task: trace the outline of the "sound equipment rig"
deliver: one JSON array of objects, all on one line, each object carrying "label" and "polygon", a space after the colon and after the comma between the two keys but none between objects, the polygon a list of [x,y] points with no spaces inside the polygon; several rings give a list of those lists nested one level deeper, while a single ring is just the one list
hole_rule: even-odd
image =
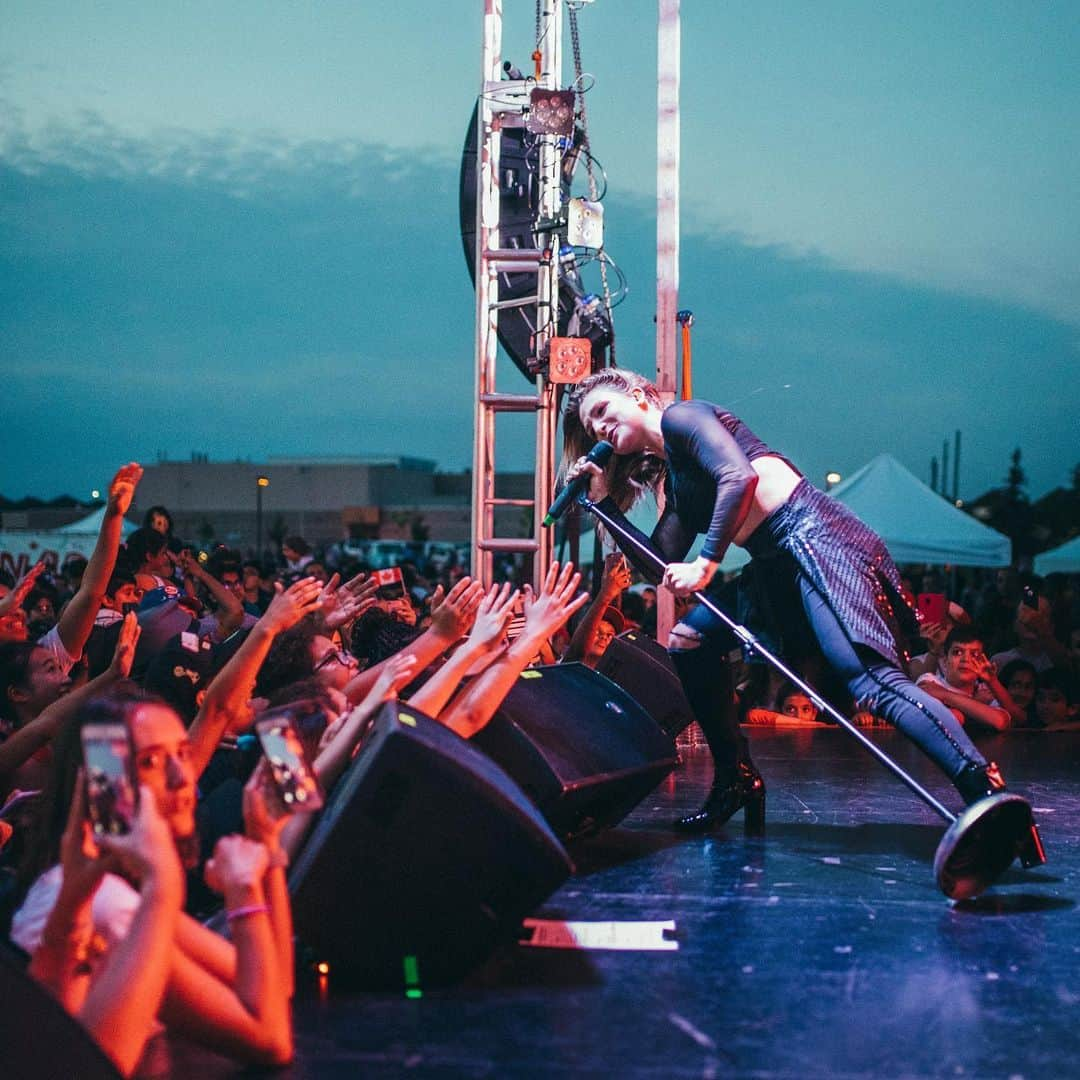
[{"label": "sound equipment rig", "polygon": [[[502,0],[485,0],[481,90],[464,149],[461,178],[461,227],[465,256],[476,285],[474,426],[471,571],[484,581],[492,580],[495,555],[532,555],[534,587],[538,588],[553,555],[553,537],[539,526],[554,485],[555,441],[561,385],[579,381],[614,357],[613,309],[626,294],[625,280],[604,249],[602,204],[607,184],[590,150],[585,103],[590,78],[582,69],[578,13],[583,0],[566,3],[576,75],[571,87],[561,87],[564,0],[537,0],[532,71],[527,75],[502,58]],[[497,497],[495,490],[495,419],[504,412],[535,413],[536,466],[533,499]],[[496,361],[499,343],[534,388],[528,395],[496,391]],[[530,538],[498,537],[496,514],[503,507],[532,513]],[[588,174],[588,196],[571,197],[571,180],[582,157]],[[591,263],[599,267],[601,286],[590,293],[581,273]],[[608,278],[609,267],[618,275],[619,285],[613,294]]]}]

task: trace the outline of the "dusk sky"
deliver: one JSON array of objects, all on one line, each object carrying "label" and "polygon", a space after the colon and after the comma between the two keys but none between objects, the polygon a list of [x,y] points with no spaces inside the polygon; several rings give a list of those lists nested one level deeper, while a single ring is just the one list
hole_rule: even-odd
[{"label": "dusk sky", "polygon": [[[212,459],[388,453],[430,457],[446,470],[470,465],[473,307],[457,222],[459,154],[479,83],[482,1],[148,3],[6,0],[0,37],[0,336],[5,386],[0,442],[0,494],[89,497],[123,460],[208,453]],[[684,2],[681,306],[695,310],[695,391],[732,408],[818,482],[829,468],[847,475],[884,450],[928,480],[930,459],[958,427],[964,433],[960,494],[968,499],[1003,481],[1013,448],[1020,446],[1032,497],[1067,482],[1080,457],[1080,79],[1080,6],[1070,2]],[[631,294],[615,313],[620,363],[653,372],[656,0],[596,0],[580,13],[592,147],[608,173],[607,248],[629,278]],[[507,0],[505,57],[528,66],[534,3]],[[503,467],[530,469],[532,443],[511,425],[501,444]],[[525,379],[506,361],[505,385],[526,391]],[[565,80],[573,77],[568,35]]]}]

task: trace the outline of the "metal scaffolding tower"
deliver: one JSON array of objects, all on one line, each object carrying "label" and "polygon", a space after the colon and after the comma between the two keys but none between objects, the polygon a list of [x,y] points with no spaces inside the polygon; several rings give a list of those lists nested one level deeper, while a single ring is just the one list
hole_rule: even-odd
[{"label": "metal scaffolding tower", "polygon": [[[537,15],[536,73],[533,79],[502,78],[502,0],[484,0],[482,85],[478,108],[477,138],[475,395],[472,494],[472,575],[491,583],[495,553],[533,554],[533,585],[537,589],[552,557],[553,535],[540,525],[553,490],[557,401],[556,390],[542,370],[535,376],[535,394],[512,394],[496,392],[498,311],[507,306],[535,306],[535,357],[545,357],[550,339],[558,333],[559,263],[555,236],[538,227],[532,248],[503,248],[500,233],[500,140],[503,127],[523,126],[531,89],[560,90],[562,63],[562,0],[540,0]],[[508,412],[535,412],[536,463],[533,499],[497,498],[495,492],[495,440],[497,415]],[[538,134],[537,223],[555,221],[560,211],[561,153],[557,135]],[[500,538],[495,536],[495,510],[501,506],[532,507],[532,538]],[[500,273],[536,272],[536,294],[515,300],[499,300]]]}]

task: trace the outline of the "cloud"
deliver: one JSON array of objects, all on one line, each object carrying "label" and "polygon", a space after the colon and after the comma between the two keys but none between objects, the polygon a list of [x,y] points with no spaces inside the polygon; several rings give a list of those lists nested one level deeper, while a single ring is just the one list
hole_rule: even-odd
[{"label": "cloud", "polygon": [[[466,467],[471,456],[473,297],[458,234],[457,164],[442,153],[407,153],[355,142],[295,141],[225,132],[207,138],[177,130],[135,140],[90,115],[78,130],[58,127],[32,135],[9,127],[0,140],[0,314],[11,419],[0,431],[4,494],[90,490],[123,459],[197,450],[225,460],[288,453],[407,453],[436,459],[445,469]],[[971,495],[1001,479],[1013,446],[1021,444],[1034,491],[1063,482],[1074,461],[1076,329],[1026,308],[838,267],[821,256],[750,243],[737,233],[689,229],[683,235],[682,305],[694,309],[695,389],[700,395],[736,405],[759,432],[817,478],[829,467],[849,472],[883,449],[896,454],[921,476],[956,427],[964,429],[964,494]],[[607,203],[609,250],[629,276],[632,292],[617,314],[620,362],[647,372],[653,367],[654,226],[651,203],[613,189]],[[527,426],[509,424],[499,439],[500,465],[530,469],[534,452]],[[525,380],[507,363],[506,387],[521,391]]]},{"label": "cloud", "polygon": [[222,129],[210,134],[162,127],[146,138],[127,133],[110,124],[97,110],[81,110],[76,123],[54,121],[34,130],[23,124],[20,111],[13,107],[0,127],[0,160],[26,175],[40,175],[51,169],[61,169],[89,178],[117,180],[143,178],[215,188],[239,198],[301,193],[303,182],[317,177],[319,184],[360,198],[366,189],[364,179],[374,167],[385,181],[404,185],[416,181],[431,167],[456,167],[456,159],[431,148],[408,150],[353,140],[290,139],[272,131]]}]

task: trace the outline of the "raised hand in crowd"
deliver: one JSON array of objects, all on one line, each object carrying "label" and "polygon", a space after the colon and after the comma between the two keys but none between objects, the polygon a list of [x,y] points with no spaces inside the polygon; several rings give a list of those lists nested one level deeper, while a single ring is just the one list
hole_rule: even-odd
[{"label": "raised hand in crowd", "polygon": [[141,635],[141,628],[135,612],[129,611],[122,619],[120,630],[112,659],[106,672],[113,681],[127,679],[130,675],[138,642]]},{"label": "raised hand in crowd", "polygon": [[86,788],[85,769],[79,768],[59,852],[63,878],[57,898],[43,929],[41,947],[33,955],[29,970],[31,975],[50,990],[68,1012],[77,1015],[85,999],[94,963],[101,951],[99,944],[94,942],[91,902],[111,864],[102,858],[86,813]]},{"label": "raised hand in crowd", "polygon": [[445,663],[410,699],[410,704],[431,717],[437,717],[455,692],[462,678],[474,670],[478,662],[490,662],[504,648],[506,632],[516,604],[521,594],[519,590],[511,590],[510,582],[502,585],[492,585],[484,595],[478,607],[474,623],[466,638]]},{"label": "raised hand in crowd", "polygon": [[[467,634],[472,625],[485,592],[483,585],[464,576],[446,595],[433,614],[431,626],[407,645],[409,653],[415,657],[417,674],[424,671],[429,665]],[[343,689],[347,699],[353,703],[363,700],[376,682],[387,659],[354,676]]]},{"label": "raised hand in crowd", "polygon": [[938,671],[943,653],[945,640],[952,628],[952,622],[924,622],[919,625],[919,637],[928,643],[925,656],[913,658],[908,667],[909,675],[913,680],[926,673],[934,674]]},{"label": "raised hand in crowd", "polygon": [[534,595],[530,586],[525,587],[524,604],[525,623],[521,636],[514,644],[515,649],[520,644],[532,646],[534,650],[589,600],[588,593],[578,593],[582,575],[575,572],[573,563],[568,562],[560,569],[559,562],[553,562],[539,594]]},{"label": "raised hand in crowd", "polygon": [[179,566],[184,576],[186,592],[197,597],[197,585],[201,584],[213,598],[217,605],[213,615],[217,625],[216,640],[224,640],[242,625],[245,614],[242,599],[202,565],[190,549],[184,549],[176,556],[166,548],[166,554],[175,566]]},{"label": "raised hand in crowd", "polygon": [[277,581],[274,585],[274,595],[255,628],[260,630],[260,636],[266,635],[275,636],[291,628],[307,616],[315,614],[320,610],[323,600],[321,583],[313,577],[304,577],[286,588]]},{"label": "raised hand in crowd", "polygon": [[107,503],[98,538],[83,575],[79,589],[64,609],[55,627],[40,643],[53,651],[67,671],[81,657],[114,570],[122,535],[124,515],[129,508],[143,471],[139,463],[131,462],[121,467],[110,482]]},{"label": "raised hand in crowd", "polygon": [[586,656],[605,612],[630,585],[632,580],[630,567],[625,557],[618,551],[605,556],[600,585],[596,596],[577,626],[565,653],[563,659],[567,661],[579,660]]},{"label": "raised hand in crowd", "polygon": [[275,582],[275,596],[235,653],[209,684],[203,703],[190,730],[191,758],[196,777],[202,773],[226,729],[240,730],[249,724],[251,717],[250,702],[258,673],[275,639],[307,616],[315,614],[320,609],[322,586],[316,579],[307,577],[286,588]]},{"label": "raised hand in crowd", "polygon": [[416,657],[411,653],[397,653],[379,666],[380,670],[369,692],[359,704],[339,716],[323,733],[313,767],[319,780],[327,790],[337,781],[369,728],[371,720],[378,709],[385,703],[396,698],[401,689],[414,679],[417,673]]},{"label": "raised hand in crowd", "polygon": [[464,737],[470,737],[487,724],[524,668],[534,659],[544,642],[578,610],[589,601],[588,593],[578,592],[581,578],[570,561],[560,568],[559,562],[552,562],[540,592],[534,595],[531,587],[526,586],[524,592],[524,626],[520,635],[492,665],[462,691],[440,717],[446,725]]},{"label": "raised hand in crowd", "polygon": [[468,633],[485,594],[485,589],[482,583],[469,577],[462,577],[432,611],[431,631],[453,645]]},{"label": "raised hand in crowd", "polygon": [[106,516],[122,516],[129,511],[137,486],[143,475],[143,468],[135,461],[120,467],[112,479],[108,489]]},{"label": "raised hand in crowd", "polygon": [[340,586],[340,575],[335,573],[324,587],[320,596],[321,606],[321,621],[323,632],[330,635],[349,626],[374,604],[378,583],[361,572]]},{"label": "raised hand in crowd", "polygon": [[[52,991],[71,1015],[75,1016],[125,1076],[132,1074],[155,1027],[168,982],[175,934],[184,895],[183,871],[167,824],[149,787],[142,787],[130,834],[96,840],[85,816],[85,776],[80,769],[60,850],[63,880],[57,901],[46,922],[41,945],[31,958],[30,973]],[[105,961],[95,965],[95,935],[90,908],[105,873],[119,869],[139,886],[140,901],[127,935],[114,946]]]},{"label": "raised hand in crowd", "polygon": [[291,911],[287,893],[286,870],[293,849],[286,843],[285,830],[293,817],[282,803],[271,777],[268,764],[263,757],[250,777],[243,791],[243,813],[246,836],[264,847],[267,853],[267,867],[263,881],[274,941],[277,945],[279,977],[285,982],[288,998],[293,994],[293,937]]},{"label": "raised hand in crowd", "polygon": [[[235,996],[245,1013],[236,1019],[246,1027],[253,1024],[268,1049],[268,1063],[282,1064],[293,1056],[289,1002],[292,992],[292,943],[288,896],[284,886],[284,866],[276,866],[265,844],[247,836],[231,835],[220,838],[205,869],[206,883],[224,897],[226,915],[235,947]],[[258,789],[252,784],[245,791],[245,808],[260,797],[247,794]],[[284,922],[288,934],[275,941]]]},{"label": "raised hand in crowd", "polygon": [[472,628],[467,636],[465,645],[475,650],[478,656],[499,651],[505,643],[505,634],[521,592],[517,589],[511,590],[511,585],[508,581],[502,585],[492,585],[484,595],[477,609],[476,617]]},{"label": "raised hand in crowd", "polygon": [[0,744],[0,797],[11,785],[28,790],[41,789],[45,784],[51,764],[32,760],[39,750],[48,745],[85,704],[117,682],[129,677],[141,629],[134,612],[129,612],[123,619],[111,663],[102,674],[82,685],[68,691],[27,723],[18,728]]},{"label": "raised hand in crowd", "polygon": [[23,605],[38,579],[47,566],[42,560],[30,568],[0,600],[0,641],[25,641],[27,637],[27,617]]},{"label": "raised hand in crowd", "polygon": [[1025,710],[1015,702],[1008,690],[1000,681],[996,664],[982,652],[974,663],[979,685],[985,686],[987,699],[983,703],[989,705],[995,700],[999,706],[1007,712],[1011,723],[1022,726],[1027,722],[1027,716]]}]

